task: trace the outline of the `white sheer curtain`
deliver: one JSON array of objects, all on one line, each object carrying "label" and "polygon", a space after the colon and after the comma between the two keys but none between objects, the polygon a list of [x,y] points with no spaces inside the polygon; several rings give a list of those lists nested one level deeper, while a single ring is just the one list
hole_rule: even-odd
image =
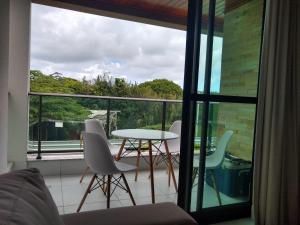
[{"label": "white sheer curtain", "polygon": [[300,188],[299,182],[300,178],[300,147],[299,142],[300,136],[299,132],[300,94],[300,0],[266,0],[266,16],[262,52],[261,76],[260,78],[257,122],[256,135],[256,150],[254,170],[254,213],[256,225],[300,225],[300,194],[299,196]]}]

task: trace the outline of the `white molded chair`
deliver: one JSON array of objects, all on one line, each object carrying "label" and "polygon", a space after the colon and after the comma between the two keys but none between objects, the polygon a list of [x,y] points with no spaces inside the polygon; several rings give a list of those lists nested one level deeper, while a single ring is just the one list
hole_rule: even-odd
[{"label": "white molded chair", "polygon": [[[136,205],[130,189],[124,174],[124,172],[135,170],[135,167],[127,164],[115,161],[111,154],[110,149],[106,140],[104,137],[97,133],[90,133],[84,132],[83,135],[84,145],[85,151],[84,151],[86,163],[94,175],[93,176],[83,197],[78,207],[77,212],[79,212],[88,194],[97,188],[101,188],[103,192],[107,197],[107,208],[110,208],[110,198],[116,188],[112,188],[113,192],[111,194],[111,184],[113,184],[129,193],[133,205]],[[117,174],[122,174],[116,178],[114,175]],[[121,182],[121,178],[125,185],[125,187]],[[96,179],[96,183],[93,187],[93,185]]]},{"label": "white molded chair", "polygon": [[[89,120],[85,120],[85,132],[94,133],[96,133],[100,135],[104,138],[108,145],[112,155],[116,155],[119,151],[120,146],[113,145],[110,143],[106,135],[104,128],[99,120],[95,119],[87,119]],[[81,184],[83,179],[87,173],[89,169],[89,167],[86,167],[80,179],[80,182]]]},{"label": "white molded chair", "polygon": [[107,137],[106,133],[103,126],[99,120],[95,119],[87,119],[89,120],[85,120],[85,132],[96,133],[97,133],[104,137],[105,141],[106,140],[109,147],[112,155],[116,155],[119,151],[120,147],[116,145],[112,145],[109,141]]},{"label": "white molded chair", "polygon": [[[181,120],[177,120],[176,122],[175,120],[169,129],[169,131],[174,133],[178,135],[178,138],[176,139],[168,140],[168,145],[170,154],[175,155],[179,155],[180,153],[180,147],[181,129]],[[166,151],[164,146],[163,144],[160,148],[160,150],[162,153],[166,153]]]},{"label": "white molded chair", "polygon": [[[233,130],[228,130],[222,135],[217,144],[216,149],[211,155],[206,156],[205,163],[205,167],[207,172],[210,173],[212,180],[213,185],[216,192],[219,204],[220,205],[222,205],[222,202],[220,196],[216,179],[215,174],[215,169],[219,168],[222,164],[223,163],[226,149],[231,139],[233,134]],[[194,157],[193,168],[193,177],[192,179],[193,185],[196,178],[199,174],[199,157]]]},{"label": "white molded chair", "polygon": [[[172,166],[174,167],[173,164],[175,163],[179,164],[180,148],[181,128],[181,120],[177,120],[176,122],[175,120],[169,129],[169,131],[174,133],[178,135],[178,138],[176,139],[169,140],[167,141],[169,150],[169,153],[171,157],[172,162]],[[155,157],[154,162],[156,164],[160,164],[158,163],[163,162],[167,165],[168,171],[168,185],[170,186],[171,175],[170,172],[168,165],[168,161],[167,158],[168,158],[166,150],[164,145],[160,143],[156,145],[157,150],[158,148],[158,153]],[[177,192],[177,186],[175,181],[174,183],[175,187],[175,188]]]}]

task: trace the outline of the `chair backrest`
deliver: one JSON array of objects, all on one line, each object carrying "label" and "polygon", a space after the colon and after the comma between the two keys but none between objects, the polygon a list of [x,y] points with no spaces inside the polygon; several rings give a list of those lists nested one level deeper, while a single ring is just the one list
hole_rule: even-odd
[{"label": "chair backrest", "polygon": [[210,161],[210,164],[214,166],[211,167],[217,167],[221,166],[222,163],[224,159],[225,153],[225,151],[233,134],[233,132],[232,130],[228,130],[222,135],[218,142],[216,147],[216,151],[207,157]]},{"label": "chair backrest", "polygon": [[106,140],[107,138],[106,133],[103,126],[99,120],[95,119],[87,119],[89,120],[85,120],[85,132],[91,133],[95,133],[99,134],[105,138]]},{"label": "chair backrest", "polygon": [[181,120],[176,120],[178,121],[174,121],[169,130],[171,132],[176,133],[179,137],[180,139],[181,133]]},{"label": "chair backrest", "polygon": [[87,164],[93,172],[98,174],[105,175],[112,174],[119,170],[117,168],[115,165],[113,157],[110,152],[109,146],[108,145],[105,139],[101,134],[95,133],[83,132],[83,136],[85,152],[85,160]]}]

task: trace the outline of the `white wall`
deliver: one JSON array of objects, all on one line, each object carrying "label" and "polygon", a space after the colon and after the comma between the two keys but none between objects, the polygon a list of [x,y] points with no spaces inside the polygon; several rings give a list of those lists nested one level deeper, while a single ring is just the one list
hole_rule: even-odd
[{"label": "white wall", "polygon": [[6,172],[7,166],[7,131],[8,109],[8,65],[9,51],[8,47],[9,39],[9,0],[1,0],[0,3],[0,61],[0,173]]},{"label": "white wall", "polygon": [[8,86],[10,94],[8,104],[8,161],[14,162],[14,168],[17,169],[26,167],[26,154],[27,148],[28,126],[28,99],[29,75],[30,29],[31,0],[10,0],[9,31],[9,69]]}]

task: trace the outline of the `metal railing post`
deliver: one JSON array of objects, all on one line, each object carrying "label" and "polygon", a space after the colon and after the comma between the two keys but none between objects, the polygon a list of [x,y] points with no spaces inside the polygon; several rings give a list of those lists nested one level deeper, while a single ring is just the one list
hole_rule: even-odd
[{"label": "metal railing post", "polygon": [[166,127],[165,128],[166,124],[166,115],[167,107],[167,103],[168,102],[164,101],[162,103],[162,130],[165,131]]},{"label": "metal railing post", "polygon": [[42,158],[41,155],[42,154],[41,149],[41,131],[42,115],[42,97],[40,94],[39,99],[39,106],[38,121],[38,151],[37,158],[35,159],[40,159]]},{"label": "metal railing post", "polygon": [[106,125],[106,132],[107,138],[110,138],[110,117],[111,103],[111,99],[108,99],[107,102],[107,110]]}]

